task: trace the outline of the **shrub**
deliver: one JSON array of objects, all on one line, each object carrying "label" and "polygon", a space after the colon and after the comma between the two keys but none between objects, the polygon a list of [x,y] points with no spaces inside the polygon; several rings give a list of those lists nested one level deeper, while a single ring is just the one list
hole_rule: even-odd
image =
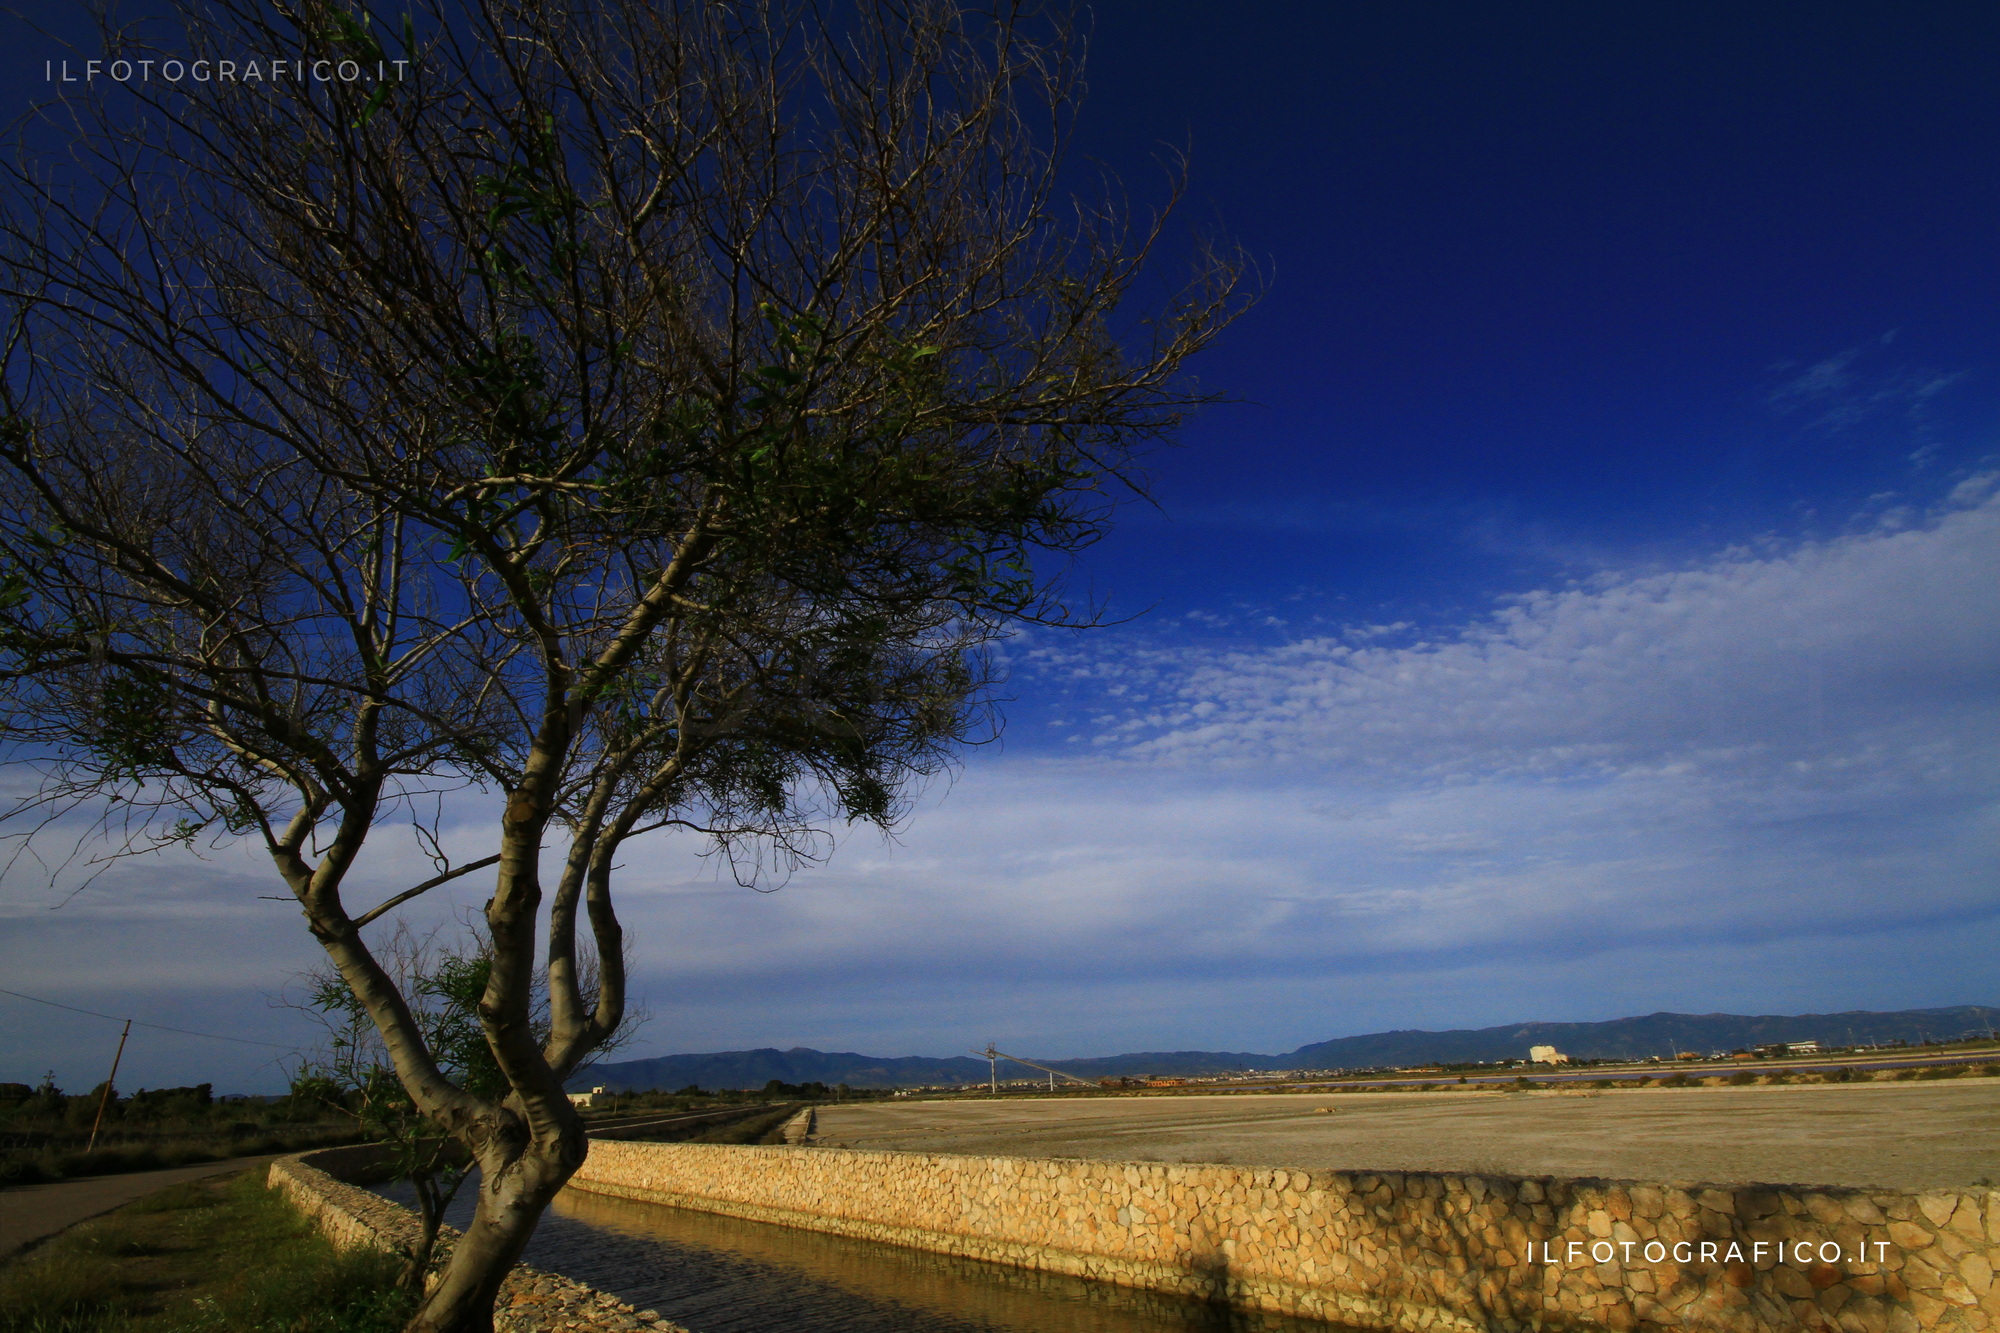
[{"label": "shrub", "polygon": [[1748,1086],[1755,1083],[1757,1076],[1752,1070],[1744,1069],[1736,1072],[1728,1077],[1727,1083],[1732,1086]]},{"label": "shrub", "polygon": [[87,1151],[74,1142],[0,1148],[0,1185],[27,1184],[69,1178],[130,1172],[356,1142],[359,1137],[350,1126],[302,1126],[292,1131],[275,1131],[245,1125],[254,1135],[242,1138],[233,1127],[136,1143],[118,1141]]}]

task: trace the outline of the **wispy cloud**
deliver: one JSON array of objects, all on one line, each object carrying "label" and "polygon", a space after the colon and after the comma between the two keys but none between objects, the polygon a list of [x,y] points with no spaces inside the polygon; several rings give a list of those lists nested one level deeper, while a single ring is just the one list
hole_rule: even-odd
[{"label": "wispy cloud", "polygon": [[[1146,993],[1187,1022],[1183,993],[1265,993],[1278,982],[1323,991],[1338,978],[1396,976],[1395,993],[1505,957],[1534,966],[1492,981],[1471,1018],[1529,1013],[1540,969],[1606,965],[1637,952],[1679,959],[1674,976],[1654,976],[1651,1005],[1757,1006],[1855,941],[1875,941],[1881,967],[1930,953],[1936,999],[1984,991],[1985,973],[1938,955],[1940,936],[1988,934],[2000,907],[2000,507],[1991,477],[1970,480],[1934,514],[1901,513],[1848,536],[1519,596],[1449,637],[1383,643],[1381,626],[1247,651],[1183,645],[1041,647],[1029,655],[1041,680],[1062,674],[1094,702],[1074,759],[1017,758],[978,767],[895,848],[852,844],[772,911],[788,928],[732,936],[726,900],[704,900],[692,939],[738,938],[736,953],[675,949],[672,967],[699,969],[708,981],[802,970],[844,992],[857,974],[952,990],[1016,980],[1019,990],[1073,997]],[[1864,995],[1880,978],[1855,972],[1845,994]]]},{"label": "wispy cloud", "polygon": [[1871,343],[1854,346],[1807,365],[1787,361],[1771,368],[1781,379],[1766,395],[1767,404],[1784,415],[1802,415],[1811,431],[1838,432],[1881,414],[1895,414],[1921,425],[1934,398],[1966,378],[1965,373],[1906,366],[1876,370],[1869,362],[1895,341],[1894,331]]},{"label": "wispy cloud", "polygon": [[[980,755],[890,843],[860,833],[778,895],[748,894],[673,841],[628,859],[621,890],[656,1019],[645,1040],[649,1052],[773,1043],[937,1052],[1010,1033],[1050,1055],[1172,1044],[1268,1049],[1379,1026],[1587,1017],[1663,1007],[1790,1009],[1992,1000],[1986,950],[2000,942],[2000,505],[1994,477],[1978,477],[1932,513],[1898,509],[1848,534],[1525,593],[1450,632],[1369,622],[1256,646],[1216,647],[1217,636],[1152,632],[1029,642],[1015,655],[1023,693],[1065,688],[1077,742]],[[268,988],[311,958],[303,932],[250,856],[126,866],[58,914],[22,896],[0,925],[0,969],[43,985],[114,975],[156,993],[208,983]],[[370,873],[386,889],[418,870],[414,853],[387,839]],[[475,840],[483,812],[466,808],[454,835]]]},{"label": "wispy cloud", "polygon": [[1415,643],[1372,643],[1397,626],[1366,626],[1271,647],[1227,652],[1157,646],[1094,658],[1050,650],[1041,670],[1107,682],[1092,743],[1131,762],[1345,766],[1404,775],[1498,774],[1601,775],[1667,761],[1736,767],[1822,762],[1905,728],[1952,731],[1963,713],[1989,717],[2000,630],[2000,509],[1991,475],[1967,480],[1940,511],[1925,517],[1894,509],[1867,530],[1774,552],[1732,551],[1685,569],[1639,575],[1606,574],[1574,587],[1523,593],[1458,631]]}]

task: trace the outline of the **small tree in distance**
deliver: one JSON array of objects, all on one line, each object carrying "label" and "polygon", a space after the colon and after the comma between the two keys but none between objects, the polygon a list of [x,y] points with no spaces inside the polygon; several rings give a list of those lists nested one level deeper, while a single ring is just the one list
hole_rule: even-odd
[{"label": "small tree in distance", "polygon": [[[563,1085],[624,1023],[627,984],[612,872],[631,838],[674,829],[728,852],[745,879],[817,856],[838,821],[893,825],[911,789],[986,725],[988,644],[1018,622],[1078,623],[1059,595],[1060,560],[1102,533],[1142,444],[1166,437],[1199,396],[1180,369],[1239,309],[1236,260],[1198,247],[1191,280],[1134,313],[1129,299],[1162,225],[1058,191],[1079,58],[1064,24],[1006,1],[971,9],[943,0],[817,5],[686,0],[428,2],[391,23],[342,5],[211,0],[153,46],[106,25],[107,57],[298,52],[300,68],[266,83],[94,85],[54,107],[69,158],[51,175],[30,127],[8,177],[0,271],[8,304],[0,401],[0,694],[11,757],[43,775],[24,818],[103,810],[130,851],[204,837],[251,838],[265,849],[415,1106],[479,1166],[478,1210],[410,1328],[486,1330],[500,1282],[587,1146]],[[497,1082],[482,1087],[449,1061],[364,930],[415,897],[480,870],[491,875],[476,1018]],[[373,905],[343,893],[378,828],[463,785],[503,797],[488,854],[454,862],[432,838],[436,874]],[[334,62],[405,78],[319,82],[313,60]],[[538,973],[547,979],[546,1027],[532,1011]]]}]

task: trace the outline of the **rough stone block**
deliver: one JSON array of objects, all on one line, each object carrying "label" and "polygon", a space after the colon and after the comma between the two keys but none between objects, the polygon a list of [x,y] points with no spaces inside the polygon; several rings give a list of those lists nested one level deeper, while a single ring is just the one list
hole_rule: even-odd
[{"label": "rough stone block", "polygon": [[1930,1247],[1934,1238],[1932,1233],[1910,1221],[1891,1221],[1887,1228],[1887,1237],[1892,1244],[1905,1251],[1915,1251]]},{"label": "rough stone block", "polygon": [[1941,1193],[1925,1193],[1918,1196],[1916,1200],[1917,1206],[1934,1227],[1944,1227],[1957,1209],[1959,1201],[1957,1195]]},{"label": "rough stone block", "polygon": [[1942,1300],[1921,1292],[1912,1292],[1907,1305],[1915,1316],[1919,1327],[1926,1329],[1934,1328],[1941,1317],[1950,1307]]}]

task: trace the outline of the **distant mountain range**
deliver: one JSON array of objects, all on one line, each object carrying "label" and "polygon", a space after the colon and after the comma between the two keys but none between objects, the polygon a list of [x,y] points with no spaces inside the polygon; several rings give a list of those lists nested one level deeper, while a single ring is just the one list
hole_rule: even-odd
[{"label": "distant mountain range", "polygon": [[[1816,1039],[1827,1045],[1933,1040],[2000,1028],[2000,1008],[1972,1005],[1889,1012],[1856,1011],[1792,1016],[1660,1013],[1595,1023],[1523,1023],[1468,1030],[1403,1030],[1338,1038],[1307,1045],[1284,1055],[1205,1051],[1148,1052],[1041,1062],[1081,1078],[1196,1075],[1298,1069],[1370,1068],[1525,1058],[1531,1045],[1549,1044],[1574,1057],[1616,1059],[1743,1048],[1769,1042]],[[983,1082],[988,1074],[986,1060],[973,1058],[879,1057],[798,1047],[669,1056],[597,1065],[573,1081],[573,1086],[603,1085],[616,1090],[678,1089],[692,1084],[707,1088],[760,1088],[771,1080],[882,1087]],[[1034,1071],[1002,1062],[1002,1077],[1020,1078]]]}]

